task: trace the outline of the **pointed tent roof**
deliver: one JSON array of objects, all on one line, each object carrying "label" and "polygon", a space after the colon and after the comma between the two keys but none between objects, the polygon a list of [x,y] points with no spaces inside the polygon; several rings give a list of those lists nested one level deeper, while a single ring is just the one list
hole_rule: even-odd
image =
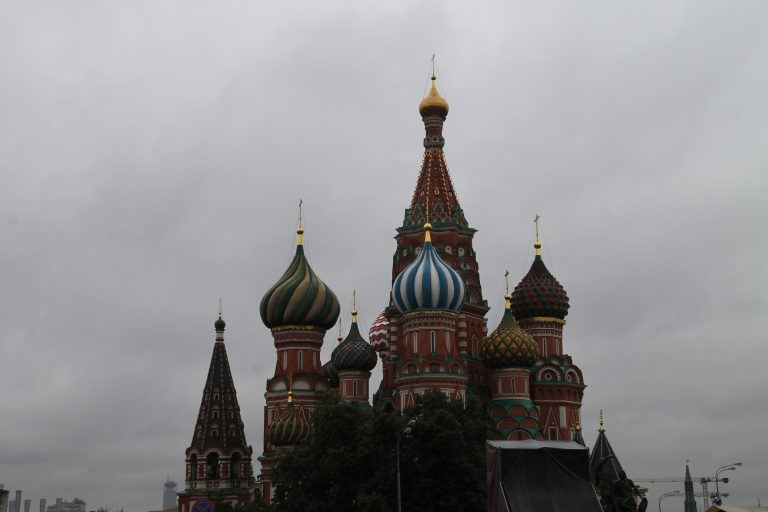
[{"label": "pointed tent roof", "polygon": [[609,480],[615,480],[619,479],[619,474],[623,469],[606,435],[601,413],[600,425],[597,439],[591,452],[589,461],[590,467],[590,473],[594,476],[599,466],[606,458],[611,457],[602,466],[602,470],[607,471]]},{"label": "pointed tent roof", "polygon": [[[246,440],[235,388],[231,372],[224,340],[224,332],[225,324],[220,315],[215,324],[216,338],[207,377],[197,421],[190,448],[198,450],[201,454],[211,448],[217,448],[225,454],[229,454],[237,450],[241,451],[243,456],[249,454],[250,450]],[[230,425],[234,425],[234,436],[230,435]]]},{"label": "pointed tent roof", "polygon": [[685,495],[684,504],[684,512],[697,512],[697,507],[694,493],[692,477],[690,472],[688,463],[686,463],[685,479],[684,484]]},{"label": "pointed tent roof", "polygon": [[435,79],[433,75],[431,91],[419,106],[425,124],[426,136],[424,140],[425,152],[415,190],[403,223],[403,228],[417,228],[428,222],[438,225],[448,223],[457,224],[464,228],[469,228],[458,200],[445,159],[443,148],[442,126],[448,111],[447,101],[437,92]]}]

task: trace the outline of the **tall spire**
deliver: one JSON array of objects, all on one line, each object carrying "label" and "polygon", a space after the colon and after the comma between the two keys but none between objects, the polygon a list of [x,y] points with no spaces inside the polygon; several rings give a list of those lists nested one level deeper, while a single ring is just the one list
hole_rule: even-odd
[{"label": "tall spire", "polygon": [[432,73],[430,91],[420,104],[419,109],[425,128],[425,137],[423,141],[425,152],[421,170],[404,226],[420,226],[427,222],[443,223],[452,222],[467,228],[466,218],[463,217],[442,150],[445,144],[443,136],[443,125],[448,113],[448,103],[440,94],[437,88],[437,77]]},{"label": "tall spire", "polygon": [[684,486],[685,493],[684,506],[684,512],[697,512],[697,507],[695,498],[694,494],[693,483],[689,468],[689,461],[686,461],[686,466]]}]

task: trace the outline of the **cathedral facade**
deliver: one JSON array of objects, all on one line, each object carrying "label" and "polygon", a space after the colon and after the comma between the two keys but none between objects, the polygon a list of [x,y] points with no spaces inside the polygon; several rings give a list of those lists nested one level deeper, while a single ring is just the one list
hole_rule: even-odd
[{"label": "cathedral facade", "polygon": [[[564,351],[563,332],[570,302],[564,288],[545,266],[537,236],[533,264],[511,293],[507,290],[503,320],[489,332],[486,316],[489,309],[481,287],[478,262],[472,242],[476,231],[468,222],[453,185],[444,154],[443,128],[450,106],[438,91],[433,75],[429,92],[418,107],[425,127],[423,160],[413,196],[396,233],[390,297],[364,339],[353,307],[350,331],[336,346],[329,361],[321,361],[320,352],[326,332],[336,324],[340,313],[339,301],[329,286],[316,275],[304,253],[302,226],[297,231],[296,252],[285,273],[265,294],[260,305],[261,320],[271,331],[277,357],[274,374],[266,383],[264,410],[264,440],[259,459],[262,467],[257,482],[243,480],[251,475],[251,448],[246,445],[230,375],[219,386],[207,384],[193,443],[187,451],[187,490],[180,494],[180,512],[193,512],[189,499],[199,489],[216,489],[237,503],[241,486],[259,487],[266,501],[272,500],[272,473],[279,455],[312,437],[312,414],[320,402],[319,393],[336,390],[342,400],[364,407],[369,405],[369,377],[379,361],[382,367],[382,381],[372,400],[373,407],[395,414],[414,404],[418,396],[429,390],[438,390],[455,400],[479,399],[486,407],[489,439],[515,439],[580,440],[580,409],[585,385],[581,371]],[[214,406],[220,414],[238,411],[234,421],[212,421]],[[220,469],[213,471],[207,464],[209,455],[216,452]],[[214,431],[223,438],[210,438]]]}]

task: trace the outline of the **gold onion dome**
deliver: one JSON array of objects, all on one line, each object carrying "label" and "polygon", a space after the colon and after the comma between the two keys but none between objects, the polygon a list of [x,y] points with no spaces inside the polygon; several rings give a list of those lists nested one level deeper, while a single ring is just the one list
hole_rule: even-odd
[{"label": "gold onion dome", "polygon": [[499,325],[484,341],[482,347],[482,355],[485,362],[490,368],[521,367],[532,367],[539,358],[539,352],[534,338],[518,325],[510,309],[510,297],[507,293],[505,312]]},{"label": "gold onion dome", "polygon": [[441,96],[436,87],[436,78],[433,74],[431,78],[431,87],[430,91],[427,95],[421,102],[419,106],[419,111],[422,117],[427,117],[436,116],[444,118],[448,116],[449,106],[447,100]]},{"label": "gold onion dome", "polygon": [[323,281],[319,279],[310,266],[305,256],[303,248],[303,228],[297,229],[298,239],[295,255],[288,268],[283,275],[267,292],[262,299],[260,306],[260,312],[263,323],[270,328],[274,328],[286,326],[306,326],[319,327],[327,330],[335,324],[340,312],[339,302],[335,294]]}]

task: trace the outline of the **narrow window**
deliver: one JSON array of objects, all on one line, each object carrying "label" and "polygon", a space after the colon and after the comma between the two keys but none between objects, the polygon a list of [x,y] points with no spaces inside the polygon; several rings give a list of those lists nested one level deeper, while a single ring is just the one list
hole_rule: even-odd
[{"label": "narrow window", "polygon": [[298,369],[301,370],[303,369],[303,352],[302,350],[298,350],[297,352],[298,362]]},{"label": "narrow window", "polygon": [[431,331],[430,332],[430,352],[432,353],[436,353],[436,335],[434,330],[433,330]]},{"label": "narrow window", "polygon": [[414,333],[413,336],[413,355],[418,355],[418,338],[417,333]]},{"label": "narrow window", "polygon": [[451,355],[451,333],[446,331],[445,335],[446,345],[446,350],[447,354]]},{"label": "narrow window", "polygon": [[555,427],[550,427],[549,430],[549,440],[557,440],[558,438],[558,429]]},{"label": "narrow window", "polygon": [[287,367],[287,353],[288,352],[284,351],[282,353],[282,363],[283,369],[286,369]]},{"label": "narrow window", "polygon": [[353,381],[352,385],[353,383],[352,395],[356,397],[357,395],[358,397],[358,383],[357,381]]}]

